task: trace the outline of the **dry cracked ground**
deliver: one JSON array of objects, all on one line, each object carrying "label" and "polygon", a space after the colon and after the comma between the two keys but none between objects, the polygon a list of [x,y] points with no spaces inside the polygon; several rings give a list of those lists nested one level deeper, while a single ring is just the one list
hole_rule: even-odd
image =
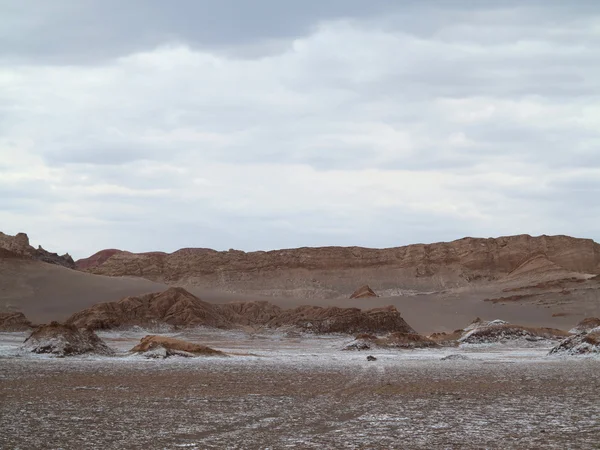
[{"label": "dry cracked ground", "polygon": [[[254,355],[189,359],[149,360],[136,356],[59,359],[21,355],[13,349],[19,334],[0,336],[0,400],[0,449],[58,448],[149,449],[191,448],[204,449],[288,448],[409,449],[458,448],[600,448],[600,363],[598,359],[548,357],[544,348],[527,349],[474,347],[448,350],[374,351],[377,361],[367,362],[365,352],[339,352],[347,337],[285,339],[281,336],[209,333],[201,339],[212,346],[240,354],[251,350]],[[112,334],[103,336],[108,343],[119,350],[129,348],[140,336]],[[441,361],[440,357],[453,353],[463,353],[469,360]]]}]

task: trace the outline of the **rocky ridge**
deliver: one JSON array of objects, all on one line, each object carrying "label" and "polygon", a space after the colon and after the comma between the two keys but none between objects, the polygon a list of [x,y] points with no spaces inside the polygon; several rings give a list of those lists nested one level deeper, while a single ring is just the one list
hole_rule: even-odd
[{"label": "rocky ridge", "polygon": [[15,236],[11,236],[0,232],[0,257],[7,258],[19,258],[37,260],[52,264],[60,265],[69,268],[74,269],[76,266],[72,258],[68,253],[61,256],[55,253],[48,252],[40,246],[36,249],[30,245],[28,236],[24,233],[19,233]]},{"label": "rocky ridge", "polygon": [[394,306],[390,306],[362,311],[357,308],[350,308],[303,306],[286,310],[265,301],[222,304],[211,304],[203,301],[182,288],[170,288],[163,292],[148,294],[138,297],[127,297],[117,302],[101,303],[74,314],[67,320],[68,324],[81,328],[98,329],[110,329],[137,326],[159,326],[164,324],[176,327],[206,326],[220,328],[233,328],[242,326],[276,328],[294,327],[304,331],[319,333],[353,333],[367,332],[376,333],[403,332],[414,333],[413,329],[406,323]]},{"label": "rocky ridge", "polygon": [[430,244],[417,244],[394,248],[376,249],[357,247],[329,247],[250,252],[232,250],[223,252],[200,248],[185,248],[169,254],[157,252],[139,254],[121,251],[112,251],[78,261],[78,268],[92,273],[113,276],[134,276],[171,284],[197,286],[231,292],[259,293],[265,295],[281,295],[310,298],[348,297],[354,290],[356,279],[368,280],[373,289],[384,292],[391,289],[437,290],[500,280],[516,282],[549,272],[551,277],[564,276],[569,273],[600,274],[600,245],[589,239],[580,239],[564,236],[538,236],[520,235],[488,239],[466,238],[450,242]]}]

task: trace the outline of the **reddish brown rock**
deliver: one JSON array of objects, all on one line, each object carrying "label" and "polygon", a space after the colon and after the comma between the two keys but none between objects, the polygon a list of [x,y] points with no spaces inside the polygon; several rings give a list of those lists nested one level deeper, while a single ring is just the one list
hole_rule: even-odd
[{"label": "reddish brown rock", "polygon": [[148,356],[162,358],[170,356],[227,356],[222,352],[206,346],[188,342],[183,340],[173,338],[164,336],[148,335],[141,339],[139,344],[132,348],[131,352],[138,353],[144,353]]},{"label": "reddish brown rock", "polygon": [[176,326],[206,326],[222,328],[231,326],[231,322],[213,305],[203,301],[181,288],[171,288],[163,292],[152,293],[137,297],[127,297],[117,302],[100,303],[73,315],[67,320],[67,324],[94,329],[107,329],[134,326],[149,326],[165,324]]},{"label": "reddish brown rock", "polygon": [[302,306],[297,308],[283,311],[268,323],[269,327],[295,326],[304,330],[320,333],[345,333],[349,334],[364,333],[380,334],[397,331],[410,333],[414,331],[404,320],[395,307],[389,306],[362,311],[357,308],[350,308],[307,306]]},{"label": "reddish brown rock", "polygon": [[285,310],[268,302],[249,302],[222,304],[211,304],[201,300],[182,288],[171,288],[164,292],[148,294],[138,297],[127,297],[117,302],[100,303],[73,315],[68,319],[67,323],[78,327],[94,329],[107,329],[123,327],[169,325],[182,327],[205,326],[223,328],[233,328],[239,326],[262,326],[270,328],[292,327],[317,333],[346,333],[353,334],[362,332],[379,334],[393,332],[414,332],[393,305],[364,311],[357,308],[306,306]]},{"label": "reddish brown rock", "polygon": [[77,269],[81,270],[85,270],[91,268],[96,267],[106,262],[109,258],[118,253],[122,250],[112,249],[105,249],[107,250],[102,250],[87,258],[77,260],[75,263]]},{"label": "reddish brown rock", "polygon": [[600,245],[591,240],[559,236],[538,236],[521,235],[491,239],[467,238],[447,243],[419,244],[387,249],[374,249],[355,247],[337,247],[303,248],[262,252],[220,251],[198,248],[185,248],[170,254],[160,253],[137,254],[126,252],[119,252],[88,266],[87,270],[94,273],[112,276],[136,276],[171,284],[186,284],[227,291],[260,293],[270,295],[285,295],[308,298],[343,297],[355,288],[355,279],[368,279],[371,287],[378,291],[400,287],[404,289],[433,290],[504,279],[521,283],[549,272],[549,276],[563,276],[572,272],[591,274],[600,274]]},{"label": "reddish brown rock", "polygon": [[363,285],[355,291],[354,292],[350,297],[351,299],[366,298],[373,297],[377,297],[376,293],[367,285]]}]

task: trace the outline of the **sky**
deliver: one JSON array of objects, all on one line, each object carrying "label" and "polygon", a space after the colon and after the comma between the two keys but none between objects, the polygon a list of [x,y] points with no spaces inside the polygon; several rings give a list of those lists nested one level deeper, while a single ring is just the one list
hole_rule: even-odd
[{"label": "sky", "polygon": [[466,236],[489,237],[518,234],[563,234],[600,240],[600,3],[596,1],[485,1],[305,0],[297,3],[278,0],[232,1],[92,0],[0,0],[0,232],[27,232],[33,244],[80,259],[106,247],[135,251],[172,251],[184,247],[253,250],[332,245],[385,247],[453,240]]}]

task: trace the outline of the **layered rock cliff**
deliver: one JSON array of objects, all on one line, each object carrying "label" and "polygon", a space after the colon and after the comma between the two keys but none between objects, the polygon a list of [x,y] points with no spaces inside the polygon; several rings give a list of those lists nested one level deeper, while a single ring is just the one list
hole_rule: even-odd
[{"label": "layered rock cliff", "polygon": [[188,285],[233,292],[258,293],[263,295],[308,297],[349,297],[358,283],[368,284],[382,296],[397,294],[399,290],[438,290],[505,279],[513,272],[512,279],[523,272],[522,266],[533,258],[540,257],[548,262],[554,272],[558,270],[590,274],[600,274],[600,245],[589,239],[580,239],[564,236],[539,236],[519,235],[499,238],[466,238],[446,243],[418,244],[395,248],[375,249],[356,247],[329,247],[250,252],[232,250],[223,252],[200,248],[185,248],[170,254],[157,252],[139,254],[111,250],[78,262],[78,268],[92,273],[113,276],[136,276],[173,285]]}]

